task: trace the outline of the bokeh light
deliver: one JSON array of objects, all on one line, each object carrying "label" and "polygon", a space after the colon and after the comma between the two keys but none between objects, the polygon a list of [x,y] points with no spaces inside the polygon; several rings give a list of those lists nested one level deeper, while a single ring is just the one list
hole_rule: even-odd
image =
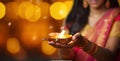
[{"label": "bokeh light", "polygon": [[42,52],[47,55],[51,55],[55,53],[57,49],[47,43],[49,42],[45,40],[46,41],[43,41],[41,46],[42,48]]},{"label": "bokeh light", "polygon": [[63,3],[61,2],[57,2],[53,3],[50,7],[50,11],[51,17],[52,17],[57,20],[61,20],[65,18],[67,16],[68,12],[67,6]]},{"label": "bokeh light", "polygon": [[13,53],[11,54],[15,54],[19,52],[20,51],[20,47],[19,40],[18,39],[13,37],[14,38],[9,38],[7,41],[7,48],[8,52]]},{"label": "bokeh light", "polygon": [[24,0],[12,0],[16,2],[22,2],[26,0]]},{"label": "bokeh light", "polygon": [[1,2],[0,3],[0,19],[4,17],[6,12],[6,8],[4,4]]},{"label": "bokeh light", "polygon": [[29,1],[33,4],[38,5],[45,0],[27,0]]},{"label": "bokeh light", "polygon": [[[17,19],[17,14],[18,4],[15,2],[8,2],[6,5],[6,18],[9,19]],[[12,14],[12,15],[11,16],[11,14]]]},{"label": "bokeh light", "polygon": [[35,5],[34,5],[31,3],[27,1],[20,3],[19,7],[18,8],[18,14],[21,18],[26,19],[31,22],[35,22],[38,21],[41,15],[41,10],[39,6]]},{"label": "bokeh light", "polygon": [[66,0],[53,0],[56,2],[64,2]]},{"label": "bokeh light", "polygon": [[30,4],[32,5],[26,7],[25,12],[25,17],[28,21],[33,22],[34,22],[38,21],[41,15],[41,10],[39,6],[35,5]]},{"label": "bokeh light", "polygon": [[[64,21],[71,9],[73,5],[73,1],[75,0],[0,0],[0,61],[50,61],[54,59],[58,59],[59,57],[58,58],[59,53],[57,52],[60,51],[56,48],[48,44],[48,38],[49,33],[54,32],[59,32],[61,31],[60,27],[62,26]],[[119,4],[120,6],[120,0],[118,0]]]},{"label": "bokeh light", "polygon": [[53,0],[56,2],[62,2],[69,1],[73,1],[71,0]]},{"label": "bokeh light", "polygon": [[[63,3],[60,6],[60,8],[58,8],[59,6],[56,7],[59,9],[55,10],[56,8],[52,9],[54,10],[53,12],[58,10],[58,12],[56,12],[59,18],[55,19],[54,17],[51,17],[50,12],[50,8],[52,4],[54,4],[55,1],[52,3],[48,0],[12,0],[6,1],[8,0],[3,0],[6,7],[5,8],[5,15],[2,17],[0,17],[4,19],[0,19],[1,20],[3,20],[0,23],[0,47],[4,48],[2,51],[4,51],[0,56],[3,56],[2,60],[6,59],[11,61],[15,60],[16,61],[26,61],[30,60],[35,61],[37,60],[41,61],[47,61],[43,59],[51,60],[51,57],[57,58],[57,49],[48,44],[47,40],[44,39],[48,38],[48,34],[54,31],[59,31],[59,27],[61,26],[62,22],[63,21],[54,21],[56,20],[60,20],[65,18],[67,14],[68,10],[67,11],[68,7],[63,2],[68,0],[59,0],[59,2]],[[39,50],[41,51],[36,51]],[[3,50],[5,49],[5,51]],[[4,23],[6,24],[3,24]],[[48,58],[50,59],[47,59]]]},{"label": "bokeh light", "polygon": [[50,8],[50,4],[46,2],[41,2],[39,5],[41,9],[41,15],[40,20],[49,18],[50,16],[50,11],[49,13]]},{"label": "bokeh light", "polygon": [[67,7],[68,9],[68,11],[69,13],[73,5],[73,1],[65,1],[64,3]]},{"label": "bokeh light", "polygon": [[25,10],[29,5],[30,7],[31,3],[27,1],[20,3],[18,7],[18,14],[21,18],[25,18]]},{"label": "bokeh light", "polygon": [[19,28],[18,26],[19,30],[19,36],[21,40],[23,45],[29,48],[33,48],[40,47],[39,45],[40,45],[43,38],[47,38],[48,34],[53,31],[51,30],[50,30],[49,26],[50,26],[49,22],[47,21],[38,22],[34,23],[23,21],[22,20],[19,24]]}]

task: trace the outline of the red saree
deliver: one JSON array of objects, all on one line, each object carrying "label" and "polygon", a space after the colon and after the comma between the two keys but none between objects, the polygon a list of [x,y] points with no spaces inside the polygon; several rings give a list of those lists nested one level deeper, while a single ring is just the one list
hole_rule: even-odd
[{"label": "red saree", "polygon": [[[81,33],[81,34],[87,38],[89,39],[87,40],[89,40],[94,43],[95,43],[100,46],[103,47],[105,47],[107,40],[110,35],[110,33],[114,23],[118,21],[120,21],[120,11],[119,13],[120,10],[117,8],[113,8],[115,9],[111,9],[106,12],[102,17],[95,25],[94,27],[90,27],[89,25],[86,26]],[[75,61],[98,61],[96,59],[89,55],[81,49],[77,47],[74,47],[74,50],[76,55],[74,56],[76,56]]]}]

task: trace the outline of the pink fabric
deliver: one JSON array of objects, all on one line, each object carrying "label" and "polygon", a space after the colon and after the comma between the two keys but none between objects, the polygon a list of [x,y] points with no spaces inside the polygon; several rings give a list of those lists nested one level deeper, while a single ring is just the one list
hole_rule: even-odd
[{"label": "pink fabric", "polygon": [[[109,17],[110,14],[113,10],[109,10],[102,18],[102,19],[99,20],[95,27],[95,31],[93,33],[94,37],[92,37],[92,41],[95,42],[96,42],[96,41],[99,36],[99,32],[103,31],[100,29],[104,29],[104,26],[107,26],[107,31],[105,32],[104,33],[102,36],[105,35],[105,37],[102,41],[102,46],[100,47],[104,47],[108,38],[110,30],[111,30],[112,25],[114,21],[113,20],[119,21],[118,20],[120,19],[120,15],[119,15],[115,18],[109,19],[110,15]],[[96,59],[89,55],[81,49],[78,47],[74,47],[75,57],[75,61],[98,61]],[[106,25],[105,21],[106,23],[105,19],[107,18],[108,20],[107,19],[108,25]],[[87,35],[88,37],[92,35]],[[120,59],[119,57],[118,61],[120,61],[119,59]],[[102,27],[101,25],[102,23]],[[99,31],[98,32],[98,30],[99,30]],[[88,33],[89,33],[89,32],[88,31]],[[120,56],[120,55],[119,54],[119,56]],[[108,17],[107,17],[107,16],[108,16]]]},{"label": "pink fabric", "polygon": [[120,15],[118,15],[115,19],[115,21],[120,21]]}]

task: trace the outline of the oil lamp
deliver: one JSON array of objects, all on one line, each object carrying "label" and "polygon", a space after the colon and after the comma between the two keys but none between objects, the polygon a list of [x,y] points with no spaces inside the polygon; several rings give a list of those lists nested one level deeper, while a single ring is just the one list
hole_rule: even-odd
[{"label": "oil lamp", "polygon": [[57,42],[62,44],[66,44],[70,42],[72,38],[72,35],[68,34],[65,33],[65,29],[64,31],[63,29],[61,33],[50,33],[49,36],[49,41],[54,41],[56,44]]}]

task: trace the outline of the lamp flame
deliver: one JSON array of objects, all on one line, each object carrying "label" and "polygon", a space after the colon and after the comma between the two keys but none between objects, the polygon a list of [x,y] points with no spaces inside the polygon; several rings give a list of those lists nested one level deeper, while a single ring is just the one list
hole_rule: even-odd
[{"label": "lamp flame", "polygon": [[65,34],[65,30],[62,30],[60,34],[59,33],[59,37],[66,37],[64,36]]}]

